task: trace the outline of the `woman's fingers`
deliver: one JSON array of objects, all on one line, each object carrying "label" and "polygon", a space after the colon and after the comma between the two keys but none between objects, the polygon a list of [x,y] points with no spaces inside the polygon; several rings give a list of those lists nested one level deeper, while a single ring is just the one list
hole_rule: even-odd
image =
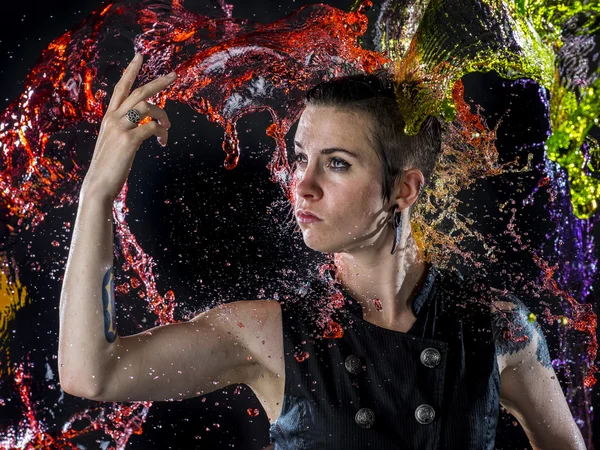
[{"label": "woman's fingers", "polygon": [[155,105],[145,101],[144,101],[137,104],[133,109],[137,110],[140,114],[142,118],[151,117],[152,119],[157,120],[159,124],[166,128],[167,130],[172,126],[166,112],[161,108]]},{"label": "woman's fingers", "polygon": [[123,102],[129,95],[132,86],[136,79],[142,64],[143,58],[141,54],[136,54],[136,55],[125,70],[120,80],[116,85],[108,107],[107,112],[113,111],[119,108]]},{"label": "woman's fingers", "polygon": [[167,144],[168,136],[168,132],[166,128],[157,122],[153,121],[138,127],[132,131],[134,138],[140,143],[152,136],[157,136],[158,141],[164,148]]},{"label": "woman's fingers", "polygon": [[[136,153],[143,141],[154,135],[162,146],[166,146],[168,138],[168,129],[172,125],[165,111],[161,108],[146,101],[161,91],[176,79],[175,73],[170,77],[161,77],[130,92],[142,65],[142,59],[139,55],[129,65],[116,86],[107,111],[102,121],[91,163],[85,178],[86,186],[95,186],[94,189],[103,192],[111,198],[116,198],[129,174]],[[144,117],[150,117],[154,120],[139,126],[139,121]],[[127,114],[130,109],[135,109],[139,115],[135,113]]]},{"label": "woman's fingers", "polygon": [[[168,130],[171,126],[171,124],[167,114],[163,109],[153,104],[144,101],[137,104],[134,109],[138,111],[143,118],[150,117],[158,122],[159,127],[154,134],[157,136],[159,142],[163,147],[167,145],[168,134],[163,133],[160,128],[164,128],[164,130]],[[149,131],[138,135],[137,138],[145,139],[153,134]],[[137,125],[136,128],[140,128]]]},{"label": "woman's fingers", "polygon": [[123,115],[130,109],[135,107],[139,102],[144,101],[155,95],[164,89],[169,85],[174,82],[176,78],[176,75],[173,71],[171,74],[160,77],[134,90],[123,102],[119,108]]}]

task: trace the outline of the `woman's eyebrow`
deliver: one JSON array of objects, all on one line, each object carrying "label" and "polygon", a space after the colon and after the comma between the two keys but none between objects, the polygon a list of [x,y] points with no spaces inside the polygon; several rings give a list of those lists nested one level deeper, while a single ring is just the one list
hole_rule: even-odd
[{"label": "woman's eyebrow", "polygon": [[[319,153],[326,155],[336,152],[340,152],[345,153],[357,159],[359,159],[358,155],[348,150],[342,148],[335,147],[331,148],[322,149]],[[297,141],[294,141],[294,143],[298,148],[303,149],[302,145]]]}]

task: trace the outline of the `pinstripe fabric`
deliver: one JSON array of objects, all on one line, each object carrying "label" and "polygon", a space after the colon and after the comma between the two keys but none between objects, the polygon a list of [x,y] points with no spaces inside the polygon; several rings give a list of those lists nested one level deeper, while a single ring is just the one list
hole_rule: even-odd
[{"label": "pinstripe fabric", "polygon": [[[280,417],[271,425],[270,434],[275,450],[400,449],[449,449],[472,450],[493,449],[499,410],[500,378],[496,361],[489,309],[463,300],[468,296],[467,282],[456,272],[448,272],[432,267],[412,306],[417,320],[407,334],[385,329],[363,320],[361,306],[344,292],[347,303],[332,316],[344,329],[343,337],[336,339],[320,337],[314,332],[320,328],[315,324],[314,297],[320,291],[313,281],[312,295],[306,295],[303,302],[284,302],[281,307],[286,371],[284,400]],[[371,428],[362,428],[355,420],[355,415],[362,407],[374,411],[375,420]],[[436,413],[433,422],[426,424],[418,422],[415,412],[422,405],[430,405]],[[429,368],[421,360],[422,351],[434,348],[441,357],[437,366]],[[360,358],[363,370],[355,376],[345,368],[344,362],[350,354]],[[308,359],[295,358],[307,352]]]}]

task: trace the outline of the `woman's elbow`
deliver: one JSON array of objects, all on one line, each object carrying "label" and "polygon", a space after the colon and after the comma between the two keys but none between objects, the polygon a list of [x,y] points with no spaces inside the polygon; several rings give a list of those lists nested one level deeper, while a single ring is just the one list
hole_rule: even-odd
[{"label": "woman's elbow", "polygon": [[59,373],[59,380],[61,388],[67,394],[77,397],[85,398],[91,400],[99,400],[101,396],[101,391],[100,386],[96,383],[92,384],[88,383],[84,383],[80,376],[63,371]]}]

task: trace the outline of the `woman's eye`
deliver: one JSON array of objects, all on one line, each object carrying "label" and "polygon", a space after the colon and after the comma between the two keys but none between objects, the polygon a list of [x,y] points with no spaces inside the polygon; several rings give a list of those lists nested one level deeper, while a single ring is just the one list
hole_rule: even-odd
[{"label": "woman's eye", "polygon": [[296,162],[300,162],[299,160],[304,156],[300,154],[296,154],[294,157],[293,161]]},{"label": "woman's eye", "polygon": [[[338,158],[333,157],[329,160],[329,164],[333,170],[339,171],[346,170],[352,165],[343,160]],[[296,163],[304,163],[303,159],[304,155],[300,154],[296,154],[293,161]]]},{"label": "woman's eye", "polygon": [[351,165],[349,164],[345,161],[341,159],[337,158],[331,158],[330,162],[334,164],[333,168],[336,169],[348,169]]}]

